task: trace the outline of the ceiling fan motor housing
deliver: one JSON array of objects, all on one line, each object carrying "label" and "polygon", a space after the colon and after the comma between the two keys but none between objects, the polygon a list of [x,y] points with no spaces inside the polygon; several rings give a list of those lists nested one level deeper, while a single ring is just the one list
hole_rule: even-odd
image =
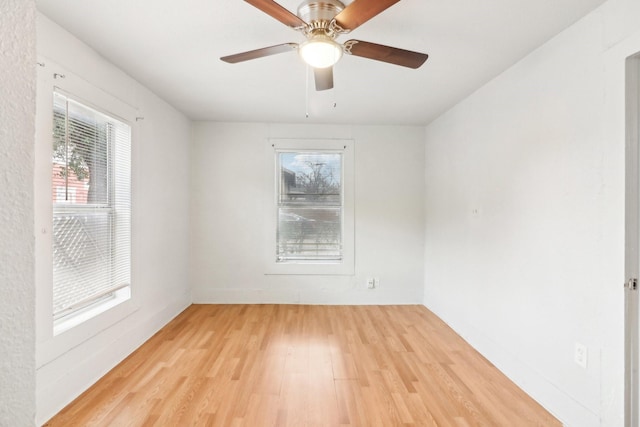
[{"label": "ceiling fan motor housing", "polygon": [[330,24],[333,18],[345,8],[344,4],[337,0],[306,0],[300,4],[297,10],[297,16],[310,25],[305,31],[310,35],[315,35],[319,33],[323,33],[330,37],[335,37],[334,30],[330,28]]}]

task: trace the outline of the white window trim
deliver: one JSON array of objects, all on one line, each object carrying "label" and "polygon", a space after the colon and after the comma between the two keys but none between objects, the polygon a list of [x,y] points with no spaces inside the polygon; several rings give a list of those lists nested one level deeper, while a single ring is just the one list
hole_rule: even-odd
[{"label": "white window trim", "polygon": [[[264,211],[265,219],[265,274],[310,275],[353,275],[355,268],[355,237],[354,214],[354,181],[355,177],[354,162],[354,141],[350,139],[286,139],[268,138],[265,145],[265,207]],[[277,197],[278,173],[276,169],[277,162],[276,158],[278,151],[297,151],[311,150],[321,152],[325,150],[331,152],[341,151],[342,155],[343,204],[343,257],[341,261],[323,262],[319,261],[282,263],[276,261]]]},{"label": "white window trim", "polygon": [[74,347],[91,338],[135,312],[140,306],[135,290],[135,246],[132,229],[131,266],[131,286],[117,291],[113,298],[56,322],[53,317],[53,299],[52,242],[51,238],[53,209],[51,201],[51,169],[53,94],[55,89],[68,94],[74,99],[126,123],[131,127],[132,149],[132,227],[134,223],[135,199],[135,141],[137,133],[136,118],[138,114],[136,109],[102,90],[47,58],[38,58],[45,67],[38,67],[37,109],[36,118],[36,161],[35,192],[36,250],[36,363],[39,367],[55,359]]}]

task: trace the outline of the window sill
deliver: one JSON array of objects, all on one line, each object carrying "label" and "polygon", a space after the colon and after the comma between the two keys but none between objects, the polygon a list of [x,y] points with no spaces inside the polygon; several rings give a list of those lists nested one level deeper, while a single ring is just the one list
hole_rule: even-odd
[{"label": "window sill", "polygon": [[[95,310],[86,310],[86,318],[79,315],[71,316],[58,320],[55,325],[49,324],[51,335],[37,343],[36,362],[38,368],[58,358],[72,349],[97,336],[128,317],[138,310],[139,306],[132,295],[131,297],[119,296],[95,307]],[[130,288],[125,288],[118,292],[131,294]]]},{"label": "window sill", "polygon": [[317,262],[275,262],[266,266],[265,275],[354,275],[354,266],[352,262],[335,263]]},{"label": "window sill", "polygon": [[54,322],[54,337],[97,316],[130,299],[131,296],[130,287],[127,287],[114,292],[115,296],[103,302],[95,304],[85,309],[71,315],[62,318]]}]

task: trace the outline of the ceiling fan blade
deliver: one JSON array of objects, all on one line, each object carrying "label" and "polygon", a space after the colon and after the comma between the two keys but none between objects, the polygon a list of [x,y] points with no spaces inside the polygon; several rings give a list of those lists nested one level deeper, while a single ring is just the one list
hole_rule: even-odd
[{"label": "ceiling fan blade", "polygon": [[263,48],[249,51],[227,56],[219,58],[223,61],[230,63],[236,63],[259,58],[286,52],[297,49],[298,44],[294,43],[287,43]]},{"label": "ceiling fan blade", "polygon": [[314,72],[316,91],[321,91],[331,89],[334,87],[333,82],[333,67],[328,67],[326,68],[314,68]]},{"label": "ceiling fan blade", "polygon": [[350,40],[344,43],[346,47],[345,52],[352,55],[380,61],[415,69],[419,68],[428,58],[427,54],[386,46],[373,43],[355,40]]},{"label": "ceiling fan blade", "polygon": [[355,0],[338,14],[334,18],[337,24],[343,29],[349,31],[353,30],[380,13],[399,1],[400,0]]},{"label": "ceiling fan blade", "polygon": [[261,10],[287,26],[295,29],[303,27],[307,25],[303,20],[279,4],[272,0],[244,0],[248,3]]}]

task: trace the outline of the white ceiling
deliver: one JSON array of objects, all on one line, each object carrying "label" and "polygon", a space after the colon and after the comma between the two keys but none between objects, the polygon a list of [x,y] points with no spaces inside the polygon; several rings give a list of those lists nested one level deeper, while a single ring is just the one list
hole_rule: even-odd
[{"label": "white ceiling", "polygon": [[[352,38],[427,53],[431,56],[422,67],[415,70],[347,55],[335,66],[333,91],[315,92],[312,74],[307,81],[306,67],[295,51],[236,64],[223,63],[218,57],[287,42],[302,42],[304,37],[242,0],[35,0],[40,11],[92,47],[102,55],[194,120],[312,123],[393,124],[427,124],[492,78],[606,0],[403,0],[337,41],[343,42]],[[299,0],[279,0],[280,4],[295,13]]]}]

